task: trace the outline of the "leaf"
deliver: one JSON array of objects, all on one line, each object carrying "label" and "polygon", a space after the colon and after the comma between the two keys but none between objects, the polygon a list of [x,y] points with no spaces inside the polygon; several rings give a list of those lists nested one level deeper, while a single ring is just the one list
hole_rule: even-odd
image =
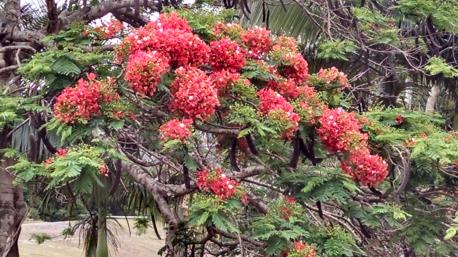
[{"label": "leaf", "polygon": [[190,223],[195,225],[198,226],[204,225],[207,221],[209,217],[209,212],[204,211],[198,216],[194,216]]},{"label": "leaf", "polygon": [[212,215],[212,221],[215,226],[219,229],[224,231],[229,232],[229,227],[228,229],[227,223],[224,218],[217,214],[213,214],[215,215]]},{"label": "leaf", "polygon": [[448,229],[447,229],[445,237],[444,235],[444,240],[449,240],[453,238],[453,236],[454,238],[457,232],[457,229],[453,227],[452,227]]},{"label": "leaf", "polygon": [[81,69],[71,60],[67,57],[63,56],[55,60],[55,62],[51,65],[51,69],[57,73],[63,75],[69,76],[70,75],[77,75],[81,73]]}]

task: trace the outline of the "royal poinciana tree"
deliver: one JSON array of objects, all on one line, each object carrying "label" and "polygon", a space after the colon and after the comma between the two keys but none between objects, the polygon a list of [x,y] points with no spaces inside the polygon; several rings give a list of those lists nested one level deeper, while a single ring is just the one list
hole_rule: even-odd
[{"label": "royal poinciana tree", "polygon": [[[386,256],[455,256],[456,243],[453,239],[458,226],[454,213],[456,209],[456,163],[458,152],[458,137],[455,131],[446,132],[442,117],[420,112],[374,108],[365,113],[355,113],[348,93],[352,87],[345,74],[334,67],[322,67],[317,73],[311,73],[293,38],[272,34],[268,29],[257,27],[245,28],[234,22],[232,13],[214,8],[210,11],[186,10],[165,13],[149,23],[127,8],[137,3],[115,1],[81,9],[79,14],[63,12],[47,28],[52,32],[62,31],[42,39],[43,32],[26,32],[10,28],[4,42],[14,42],[14,35],[26,35],[31,45],[14,44],[3,47],[3,52],[11,50],[8,69],[15,65],[22,78],[18,87],[9,87],[1,97],[4,173],[24,186],[39,185],[41,189],[65,195],[70,210],[82,205],[86,215],[86,256],[108,257],[108,242],[112,236],[107,225],[108,207],[113,201],[123,205],[128,200],[122,196],[140,187],[145,193],[143,203],[156,210],[165,223],[166,237],[162,254],[168,256]],[[13,244],[21,218],[7,220],[20,202],[11,198],[2,219],[3,250]],[[72,21],[96,19],[109,12],[137,28],[115,19],[98,26],[90,26]],[[31,149],[8,140],[25,129],[30,133]],[[37,46],[44,49],[23,63],[21,58],[26,52],[34,53]],[[141,213],[136,204],[125,207],[132,213]],[[73,233],[76,228],[72,227],[66,233]]]}]

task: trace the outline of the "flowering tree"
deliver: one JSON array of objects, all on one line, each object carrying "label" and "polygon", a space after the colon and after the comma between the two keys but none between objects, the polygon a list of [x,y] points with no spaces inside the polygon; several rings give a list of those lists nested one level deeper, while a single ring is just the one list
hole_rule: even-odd
[{"label": "flowering tree", "polygon": [[[374,111],[364,114],[354,113],[344,93],[351,86],[345,74],[331,66],[311,73],[293,38],[272,34],[263,27],[243,28],[224,12],[214,16],[204,12],[182,11],[161,14],[158,19],[138,28],[125,28],[116,20],[102,29],[76,24],[63,33],[49,37],[49,48],[35,56],[19,70],[28,78],[40,84],[36,89],[44,108],[37,106],[35,99],[30,99],[34,111],[44,120],[47,133],[58,136],[59,140],[47,142],[48,159],[35,164],[13,148],[5,153],[18,161],[13,168],[22,182],[45,181],[47,189],[59,190],[75,201],[81,201],[91,214],[96,213],[94,230],[87,251],[88,256],[107,257],[107,206],[116,196],[121,181],[144,188],[166,224],[165,248],[160,251],[167,256],[287,256],[291,257],[338,256],[405,256],[419,250],[409,228],[420,226],[419,216],[413,217],[406,208],[407,202],[428,198],[421,189],[426,180],[415,181],[411,166],[423,161],[422,165],[442,169],[444,173],[435,174],[435,183],[443,186],[457,156],[458,139],[456,134],[441,131],[441,118],[419,113],[403,113],[399,110]],[[455,245],[451,242],[425,242],[426,247],[440,247],[452,250]],[[439,234],[454,228],[455,224],[445,222],[433,233]],[[119,44],[111,45],[113,36],[121,39]],[[448,212],[443,212],[443,222],[452,216]],[[421,133],[429,133],[432,137],[420,137]],[[427,154],[422,150],[429,147],[432,151]],[[447,238],[455,236],[451,230]]]}]

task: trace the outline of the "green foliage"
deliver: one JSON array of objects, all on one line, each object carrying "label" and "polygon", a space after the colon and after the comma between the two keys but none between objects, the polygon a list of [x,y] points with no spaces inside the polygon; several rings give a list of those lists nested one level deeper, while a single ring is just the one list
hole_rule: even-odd
[{"label": "green foliage", "polygon": [[331,257],[337,257],[346,256],[351,257],[357,254],[364,254],[359,248],[356,243],[353,237],[346,231],[339,227],[335,227],[325,233],[325,241],[322,247],[320,247],[324,253],[324,256]]},{"label": "green foliage", "polygon": [[458,77],[458,69],[446,63],[444,59],[439,57],[433,57],[429,59],[428,64],[424,67],[426,71],[427,71],[432,75],[436,75],[441,74],[446,78],[451,78]]},{"label": "green foliage", "polygon": [[39,245],[44,243],[44,242],[52,239],[52,238],[49,234],[43,233],[35,233],[31,235],[31,239],[35,241]]},{"label": "green foliage", "polygon": [[12,125],[19,122],[23,121],[24,114],[31,112],[44,112],[48,111],[48,109],[37,104],[39,101],[39,97],[24,98],[22,97],[13,97],[0,94],[0,131],[7,125]]},{"label": "green foliage", "polygon": [[428,159],[432,161],[436,162],[440,165],[444,165],[451,164],[458,160],[458,136],[453,133],[438,132],[429,135],[425,138],[418,139],[415,145],[412,150],[412,158]]},{"label": "green foliage", "polygon": [[145,217],[136,217],[134,221],[134,226],[133,226],[135,230],[137,235],[142,235],[146,234],[147,230],[149,226],[149,220]]},{"label": "green foliage", "polygon": [[329,60],[341,60],[348,61],[348,54],[355,53],[357,49],[357,46],[351,41],[347,40],[343,40],[337,39],[339,40],[326,40],[320,43],[318,52],[317,57],[322,59]]},{"label": "green foliage", "polygon": [[[446,256],[452,253],[453,249],[447,241],[436,240],[443,237],[443,227],[440,221],[444,219],[443,211],[427,211],[427,208],[423,207],[423,209],[411,210],[410,212],[411,216],[409,224],[401,233],[401,235],[406,237],[409,243],[413,248],[417,256],[428,256],[428,252],[437,254],[440,256]],[[418,207],[422,208],[416,204]]]},{"label": "green foliage", "polygon": [[251,133],[256,133],[263,137],[268,134],[276,134],[274,129],[269,126],[269,124],[266,124],[262,118],[258,116],[257,112],[252,106],[243,104],[236,103],[230,107],[230,111],[228,121],[235,124],[245,125],[246,127],[245,129],[241,130],[238,136],[240,138],[245,136]]},{"label": "green foliage", "polygon": [[399,40],[397,28],[393,25],[395,21],[390,17],[385,16],[377,10],[372,10],[368,8],[364,7],[353,7],[352,10],[354,17],[359,21],[361,25],[361,29],[370,37],[372,41],[376,43],[389,44],[397,44]]},{"label": "green foliage", "polygon": [[44,169],[42,165],[29,161],[29,160],[25,154],[20,153],[15,149],[9,148],[1,149],[1,152],[5,158],[9,158],[16,159],[14,165],[8,168],[12,170],[16,175],[16,181],[26,183],[31,181],[35,178],[39,176],[46,176],[47,174],[46,170]]},{"label": "green foliage", "polygon": [[110,157],[105,148],[85,145],[80,145],[70,148],[65,155],[57,156],[51,160],[51,163],[45,163],[46,170],[50,171],[48,177],[51,179],[48,184],[47,189],[54,188],[69,183],[73,183],[75,192],[86,194],[91,194],[95,185],[96,186],[105,187],[99,176],[99,170],[104,164],[104,158]]},{"label": "green foliage", "polygon": [[450,240],[456,236],[458,229],[458,210],[455,214],[455,219],[454,217],[453,222],[449,228],[447,229],[446,234],[444,237],[444,240]]},{"label": "green foliage", "polygon": [[408,18],[417,21],[427,18],[431,16],[434,24],[440,29],[454,33],[458,33],[458,8],[456,8],[456,4],[454,1],[434,0],[400,0],[396,8],[404,15]]},{"label": "green foliage", "polygon": [[47,90],[58,90],[72,83],[75,79],[79,77],[82,72],[87,71],[87,67],[107,61],[112,58],[109,53],[99,52],[90,52],[79,47],[71,47],[69,46],[62,49],[58,48],[52,48],[47,51],[35,54],[30,61],[19,69],[19,72],[27,78],[31,80],[36,80],[45,79],[47,87]]},{"label": "green foliage", "polygon": [[[217,9],[213,8],[209,9],[193,8],[195,9],[179,9],[178,14],[186,19],[193,30],[193,32],[197,34],[206,40],[210,41],[213,37],[213,28],[216,23],[221,22],[229,22],[234,19],[235,15],[237,14],[235,9]],[[174,9],[168,9],[171,11],[177,11]]]},{"label": "green foliage", "polygon": [[305,218],[305,214],[300,206],[295,203],[288,203],[282,200],[275,200],[269,204],[269,213],[254,220],[252,227],[254,238],[265,241],[267,244],[265,251],[268,256],[277,256],[285,249],[289,246],[290,242],[300,239],[306,239],[310,238],[309,230]]},{"label": "green foliage", "polygon": [[234,232],[238,233],[239,229],[236,225],[235,217],[235,213],[241,208],[241,203],[237,200],[231,199],[226,201],[221,199],[214,195],[208,195],[197,193],[193,197],[190,207],[190,217],[189,224],[193,226],[208,226],[213,225],[217,228],[223,231],[228,232]]},{"label": "green foliage", "polygon": [[301,191],[295,194],[298,199],[310,201],[335,202],[341,204],[345,204],[354,192],[355,193],[359,191],[357,186],[347,175],[343,174],[341,170],[333,168],[317,167],[310,167],[302,172],[288,173],[284,173],[278,181],[279,182],[291,188],[297,188]]},{"label": "green foliage", "polygon": [[372,10],[368,8],[364,7],[358,8],[359,7],[354,7],[353,6],[352,11],[354,15],[361,23],[366,24],[375,24],[382,25],[386,23],[387,21],[386,17],[385,17],[379,12],[375,10]]},{"label": "green foliage", "polygon": [[[428,135],[440,131],[445,122],[445,121],[440,115],[418,111],[406,111],[402,109],[387,109],[383,110],[375,108],[364,114],[369,120],[368,124],[366,124],[364,128],[369,134],[371,140],[377,143],[380,143],[388,145],[403,145],[406,141],[424,134]],[[402,123],[398,124],[397,119],[402,118]]]}]

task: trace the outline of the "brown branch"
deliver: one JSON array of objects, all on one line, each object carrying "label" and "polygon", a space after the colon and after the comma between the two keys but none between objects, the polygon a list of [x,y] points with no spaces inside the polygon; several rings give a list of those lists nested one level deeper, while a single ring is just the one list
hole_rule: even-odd
[{"label": "brown branch", "polygon": [[173,213],[172,209],[168,205],[167,200],[166,202],[167,189],[153,178],[149,176],[149,174],[136,164],[132,163],[123,162],[121,165],[122,169],[126,172],[138,183],[145,187],[145,188],[151,195],[155,201],[161,213],[168,224],[175,227],[177,226],[179,222],[177,217]]},{"label": "brown branch", "polygon": [[60,27],[65,27],[73,22],[78,21],[84,21],[88,22],[102,17],[111,12],[124,8],[131,7],[135,6],[136,0],[117,0],[115,1],[108,1],[102,2],[98,5],[89,7],[89,6],[81,8],[80,10],[71,13],[67,12],[63,12],[59,17],[60,21]]}]

